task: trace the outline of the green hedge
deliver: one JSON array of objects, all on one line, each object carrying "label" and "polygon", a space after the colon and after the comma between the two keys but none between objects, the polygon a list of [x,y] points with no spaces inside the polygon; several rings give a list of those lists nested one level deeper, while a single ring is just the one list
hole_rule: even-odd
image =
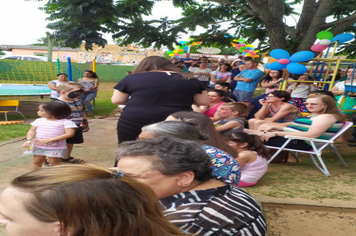
[{"label": "green hedge", "polygon": [[134,67],[135,66],[129,66],[113,65],[109,65],[97,64],[97,73],[100,82],[117,82],[119,81],[126,76],[126,71],[133,71]]}]

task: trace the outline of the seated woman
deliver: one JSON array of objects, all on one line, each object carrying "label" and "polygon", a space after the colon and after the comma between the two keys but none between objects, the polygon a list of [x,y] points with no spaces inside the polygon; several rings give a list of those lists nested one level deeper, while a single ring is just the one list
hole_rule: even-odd
[{"label": "seated woman", "polygon": [[[274,126],[270,126],[267,130],[275,130],[271,132],[258,131],[254,132],[263,138],[262,139],[266,141],[265,144],[278,147],[282,145],[286,140],[283,136],[289,135],[313,138],[328,139],[331,137],[341,129],[345,121],[344,117],[337,107],[334,99],[328,95],[317,93],[309,95],[305,104],[310,114],[308,117],[298,118],[292,122],[280,124]],[[296,140],[296,142],[291,142],[285,147],[290,148],[304,150],[310,150],[313,148],[308,144],[301,140]]]},{"label": "seated woman", "polygon": [[220,180],[224,181],[228,181],[237,187],[240,179],[240,167],[234,159],[234,157],[223,151],[215,147],[201,143],[208,138],[207,135],[203,134],[200,130],[198,126],[192,123],[183,122],[177,121],[164,121],[148,125],[143,127],[139,138],[153,138],[163,136],[174,137],[176,138],[189,140],[198,142],[205,151],[211,158],[212,163],[211,167],[213,170],[213,176]]},{"label": "seated woman", "polygon": [[231,235],[266,235],[266,223],[258,203],[248,194],[236,187],[211,178],[211,159],[200,147],[196,142],[164,137],[149,139],[144,139],[121,143],[117,151],[118,170],[122,170],[126,174],[151,187],[159,199],[164,209],[163,213],[168,220],[183,231],[197,236],[210,235],[226,236]]},{"label": "seated woman", "polygon": [[181,112],[176,112],[172,114],[166,118],[166,121],[171,120],[176,121],[193,122],[199,126],[200,130],[204,133],[208,135],[208,139],[206,140],[202,140],[202,143],[211,146],[215,147],[224,151],[228,153],[232,156],[236,156],[237,154],[235,150],[225,142],[220,134],[218,134],[213,123],[210,118],[203,114],[202,114],[195,112],[183,111],[179,111]]},{"label": "seated woman", "polygon": [[87,165],[65,165],[42,169],[39,169],[15,178],[2,194],[0,205],[1,209],[0,224],[4,224],[9,235],[18,236],[32,235],[61,236],[112,236],[161,235],[169,236],[174,235],[181,236],[186,235],[165,219],[161,211],[161,207],[151,189],[133,179],[126,176],[121,172],[112,172],[104,168]]},{"label": "seated woman", "polygon": [[288,87],[286,91],[290,93],[291,95],[291,103],[297,107],[298,107],[299,111],[302,112],[308,112],[304,104],[306,100],[306,99],[310,93],[317,90],[316,86],[313,83],[309,82],[303,82],[306,81],[311,81],[315,80],[311,76],[304,74],[305,75],[301,75],[298,79],[298,82],[293,84]]},{"label": "seated woman", "polygon": [[260,102],[262,107],[255,115],[256,119],[252,119],[248,120],[249,125],[249,129],[258,130],[260,125],[265,124],[265,126],[270,125],[274,125],[274,123],[282,123],[289,122],[301,116],[299,109],[295,106],[287,102],[291,99],[291,98],[289,93],[284,91],[275,90],[267,95],[267,100],[261,99]]},{"label": "seated woman", "polygon": [[208,91],[208,95],[210,100],[210,102],[208,106],[202,106],[198,107],[195,105],[193,105],[193,110],[196,112],[203,113],[212,119],[213,122],[217,121],[218,119],[216,116],[217,109],[223,104],[225,103],[223,100],[226,96],[227,95],[225,91],[221,90],[213,89]]},{"label": "seated woman", "polygon": [[249,134],[241,132],[238,132],[227,135],[226,138],[231,146],[238,152],[238,156],[235,157],[235,159],[240,165],[242,169],[241,172],[241,177],[238,187],[247,187],[256,185],[259,179],[267,172],[268,166],[267,157],[269,157],[269,152],[265,147],[261,139],[257,135]]},{"label": "seated woman", "polygon": [[[336,97],[335,98],[337,102],[337,105],[339,105],[343,99],[345,97],[341,96],[344,95],[345,91],[345,84],[347,85],[351,85],[351,80],[353,80],[352,86],[356,86],[356,68],[350,67],[349,67],[346,72],[347,79],[344,81],[336,83],[330,90]],[[356,100],[355,97],[347,96],[346,97],[343,104],[341,109],[344,110],[352,110],[356,104]],[[343,111],[344,114],[348,117],[351,115],[355,114],[354,112],[350,111]]]}]

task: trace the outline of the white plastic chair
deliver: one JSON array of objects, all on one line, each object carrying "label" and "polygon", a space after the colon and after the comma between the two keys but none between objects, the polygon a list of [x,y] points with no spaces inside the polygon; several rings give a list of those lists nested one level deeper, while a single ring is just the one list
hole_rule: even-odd
[{"label": "white plastic chair", "polygon": [[[270,146],[266,145],[267,148],[279,150],[269,159],[269,163],[283,150],[299,153],[308,153],[312,160],[315,166],[323,173],[327,176],[331,176],[321,157],[322,151],[324,149],[329,145],[335,153],[339,158],[342,164],[346,166],[346,163],[342,157],[338,150],[333,143],[340,135],[350,128],[353,124],[352,122],[346,121],[342,128],[333,136],[328,140],[302,137],[289,135],[283,136],[288,140],[280,147]],[[312,150],[307,151],[288,148],[284,148],[294,139],[308,141],[312,147]],[[314,157],[315,154],[318,159],[320,166]]]}]

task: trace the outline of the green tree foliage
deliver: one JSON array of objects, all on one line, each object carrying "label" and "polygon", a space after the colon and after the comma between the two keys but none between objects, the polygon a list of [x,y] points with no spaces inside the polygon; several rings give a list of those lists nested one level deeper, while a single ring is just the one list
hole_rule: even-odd
[{"label": "green tree foliage", "polygon": [[[103,46],[108,42],[103,38],[103,33],[112,33],[114,38],[119,38],[122,44],[136,43],[146,47],[150,46],[159,47],[163,45],[173,48],[174,43],[179,45],[179,35],[195,30],[197,26],[203,27],[206,31],[196,37],[195,41],[203,41],[205,46],[217,45],[221,47],[230,46],[233,38],[245,38],[249,43],[259,40],[258,48],[263,51],[278,48],[285,49],[292,53],[296,51],[307,50],[314,44],[318,31],[329,30],[335,35],[354,29],[356,20],[356,0],[223,0],[172,0],[174,6],[183,9],[183,18],[176,20],[170,20],[163,18],[152,20],[144,20],[143,16],[151,15],[154,4],[160,0],[49,0],[43,8],[49,16],[48,20],[53,21],[47,26],[54,31],[53,37],[58,40],[63,41],[64,46],[77,47],[84,41],[88,50],[93,43]],[[286,17],[298,18],[293,25],[287,25]],[[296,4],[303,4],[301,12],[296,8]]]}]

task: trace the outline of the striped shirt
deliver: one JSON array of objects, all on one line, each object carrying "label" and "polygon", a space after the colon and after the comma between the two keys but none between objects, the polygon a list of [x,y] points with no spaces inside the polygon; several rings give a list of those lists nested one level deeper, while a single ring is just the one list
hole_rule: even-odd
[{"label": "striped shirt", "polygon": [[[301,118],[294,120],[292,125],[288,126],[283,129],[284,132],[303,132],[308,131],[311,126],[313,122],[309,117],[303,117],[305,118]],[[325,132],[318,137],[316,138],[320,139],[324,139],[327,140],[331,138],[333,136],[343,127],[343,123],[338,121],[336,123],[332,124],[332,126],[328,128]]]},{"label": "striped shirt", "polygon": [[73,100],[73,102],[66,102],[59,99],[58,99],[55,101],[65,103],[70,107],[72,112],[71,113],[67,118],[67,119],[72,120],[80,129],[80,127],[83,122],[83,112],[84,114],[83,108],[83,104],[81,100]]},{"label": "striped shirt", "polygon": [[177,194],[167,198],[161,199],[160,202],[164,208],[164,216],[172,223],[178,227],[181,231],[195,235],[202,236],[222,236],[235,235],[262,236],[266,235],[266,223],[259,205],[249,194],[238,188],[231,185],[203,190],[191,191]]},{"label": "striped shirt", "polygon": [[[35,120],[35,121],[31,123],[32,126],[36,126],[36,138],[35,140],[52,138],[65,134],[65,129],[70,128],[77,128],[77,126],[73,121],[66,119],[53,120],[49,120],[45,118],[40,118]],[[40,145],[34,143],[34,147],[50,150],[63,150],[67,149],[66,143],[66,139],[62,139],[62,140],[55,141]]]}]

